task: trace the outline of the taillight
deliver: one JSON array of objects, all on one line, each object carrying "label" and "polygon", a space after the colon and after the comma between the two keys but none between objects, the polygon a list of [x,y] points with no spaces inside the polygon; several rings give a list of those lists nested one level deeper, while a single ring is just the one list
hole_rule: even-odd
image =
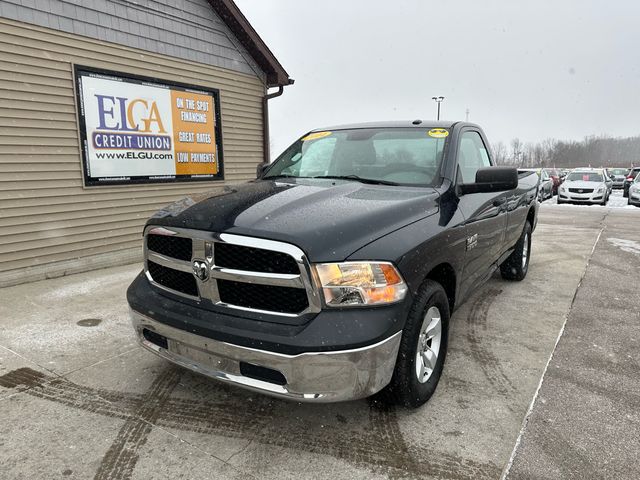
[{"label": "taillight", "polygon": [[628,179],[627,180],[631,181],[634,180],[635,177],[631,176],[630,176],[626,178]]}]

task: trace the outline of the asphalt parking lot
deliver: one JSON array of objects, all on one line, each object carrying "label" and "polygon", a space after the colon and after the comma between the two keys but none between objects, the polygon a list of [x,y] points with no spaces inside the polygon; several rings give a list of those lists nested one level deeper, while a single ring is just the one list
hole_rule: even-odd
[{"label": "asphalt parking lot", "polygon": [[124,292],[140,266],[118,267],[0,290],[0,478],[142,479],[151,478],[297,478],[331,479],[414,478],[472,479],[485,478],[640,478],[640,408],[640,278],[640,209],[542,205],[534,242],[529,276],[522,283],[507,283],[496,276],[453,316],[449,355],[441,383],[432,401],[417,411],[387,408],[368,400],[326,405],[295,404],[228,387],[170,365],[137,347],[129,324]]}]

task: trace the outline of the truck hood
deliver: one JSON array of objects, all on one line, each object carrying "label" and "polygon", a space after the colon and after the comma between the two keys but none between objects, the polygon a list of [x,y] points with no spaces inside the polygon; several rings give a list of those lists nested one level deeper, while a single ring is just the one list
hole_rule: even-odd
[{"label": "truck hood", "polygon": [[221,187],[207,192],[186,197],[161,210],[148,220],[147,225],[189,228],[221,233],[244,235],[288,242],[304,250],[311,261],[315,262],[344,260],[352,253],[367,244],[391,232],[418,220],[437,213],[439,196],[435,189],[422,187],[368,185],[353,181],[325,180],[286,179],[286,181],[259,180],[239,185]]}]

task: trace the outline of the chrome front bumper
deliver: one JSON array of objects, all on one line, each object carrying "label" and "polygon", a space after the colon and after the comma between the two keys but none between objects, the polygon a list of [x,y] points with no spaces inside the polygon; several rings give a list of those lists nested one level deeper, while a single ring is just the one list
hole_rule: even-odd
[{"label": "chrome front bumper", "polygon": [[558,198],[565,201],[576,202],[583,202],[587,203],[600,202],[602,201],[605,194],[604,192],[596,194],[594,193],[583,194],[571,193],[564,192],[558,194]]},{"label": "chrome front bumper", "polygon": [[[141,345],[164,359],[206,376],[252,390],[274,396],[302,402],[337,402],[367,397],[381,390],[390,382],[395,365],[402,332],[397,333],[379,343],[351,350],[303,353],[296,355],[288,355],[245,347],[214,340],[171,327],[131,310],[131,319]],[[240,367],[241,362],[278,371],[285,377],[287,383],[282,385],[242,375]],[[143,334],[144,328],[167,338],[167,348],[163,348],[145,338]]]}]

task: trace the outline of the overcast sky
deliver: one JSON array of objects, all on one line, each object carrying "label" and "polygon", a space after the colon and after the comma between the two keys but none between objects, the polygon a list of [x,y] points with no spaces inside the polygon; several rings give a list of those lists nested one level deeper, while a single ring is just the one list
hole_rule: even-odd
[{"label": "overcast sky", "polygon": [[435,119],[434,95],[444,95],[442,119],[464,120],[467,107],[470,111],[470,120],[483,126],[491,142],[519,137],[522,141],[538,141],[546,138],[577,139],[596,134],[627,136],[640,134],[640,2],[629,0],[596,1],[566,0],[528,2],[511,0],[458,0],[454,2],[407,0],[327,0],[320,2],[293,0],[235,0],[238,5],[295,81],[282,96],[270,101],[272,157],[277,155],[301,134],[313,128],[358,121]]}]

